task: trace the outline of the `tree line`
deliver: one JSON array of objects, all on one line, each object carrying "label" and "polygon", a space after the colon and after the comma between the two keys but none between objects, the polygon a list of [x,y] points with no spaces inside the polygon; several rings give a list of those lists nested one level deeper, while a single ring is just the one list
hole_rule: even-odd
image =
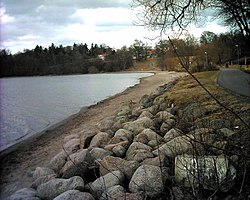
[{"label": "tree line", "polygon": [[[250,65],[250,52],[247,40],[240,34],[236,32],[232,32],[224,33],[218,35],[212,32],[208,31],[204,31],[198,41],[193,35],[188,35],[183,39],[172,39],[175,46],[173,47],[175,48],[186,67],[195,72],[210,70],[219,65],[223,65],[227,67],[229,65]],[[157,43],[156,48],[157,53],[158,57],[158,64],[162,70],[176,70],[181,69],[181,67],[172,46],[168,40],[162,40]]]},{"label": "tree line", "polygon": [[22,76],[45,75],[79,74],[94,73],[105,72],[109,72],[123,70],[133,65],[131,52],[128,48],[124,47],[118,50],[114,50],[105,44],[99,45],[93,43],[89,49],[87,44],[74,44],[73,46],[69,46],[65,47],[61,45],[56,47],[53,43],[47,48],[43,48],[42,46],[37,45],[34,49],[30,50],[26,49],[22,52],[13,55],[7,50],[3,48],[0,52],[0,57],[1,67],[0,65],[1,76]]}]

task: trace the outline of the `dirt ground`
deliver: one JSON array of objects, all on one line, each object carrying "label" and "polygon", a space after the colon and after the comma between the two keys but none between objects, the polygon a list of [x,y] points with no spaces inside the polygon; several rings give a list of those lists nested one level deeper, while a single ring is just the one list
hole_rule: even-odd
[{"label": "dirt ground", "polygon": [[152,93],[156,88],[169,82],[179,77],[185,76],[185,73],[169,72],[156,72],[154,76],[148,77],[141,80],[141,83],[133,87],[129,88],[122,93],[116,95],[93,106],[66,120],[55,128],[50,128],[41,135],[26,141],[10,150],[13,151],[4,156],[1,156],[1,194],[0,199],[4,199],[17,190],[25,187],[29,187],[32,181],[31,172],[38,166],[42,167],[47,165],[52,157],[58,153],[62,148],[63,140],[66,135],[79,131],[85,127],[89,127],[94,126],[103,119],[113,115],[117,109],[131,101],[138,101],[143,95]]}]

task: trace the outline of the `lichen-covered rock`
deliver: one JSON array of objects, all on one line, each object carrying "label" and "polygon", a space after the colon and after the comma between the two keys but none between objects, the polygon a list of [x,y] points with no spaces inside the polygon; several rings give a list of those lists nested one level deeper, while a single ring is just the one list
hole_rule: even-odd
[{"label": "lichen-covered rock", "polygon": [[51,174],[49,175],[43,176],[38,178],[32,182],[31,187],[31,188],[36,189],[37,189],[38,186],[51,180],[57,178],[57,175],[55,174]]},{"label": "lichen-covered rock", "polygon": [[164,138],[165,142],[168,142],[173,139],[179,136],[181,136],[185,134],[180,130],[176,128],[173,128],[171,129],[165,134]]},{"label": "lichen-covered rock", "polygon": [[83,149],[89,147],[89,145],[92,139],[98,132],[98,130],[94,129],[85,129],[79,133],[80,138],[81,142],[81,149]]},{"label": "lichen-covered rock", "polygon": [[130,142],[132,142],[133,138],[133,136],[132,132],[125,129],[121,129],[117,130],[114,136],[115,137],[120,139],[124,141],[126,141],[126,140]]},{"label": "lichen-covered rock", "polygon": [[69,155],[76,152],[76,151],[80,149],[80,138],[75,138],[73,139],[72,139],[66,142],[63,146],[64,149],[68,155]]},{"label": "lichen-covered rock", "polygon": [[151,106],[152,106],[153,102],[153,100],[150,95],[143,95],[140,100],[139,103],[143,108],[147,108]]},{"label": "lichen-covered rock", "polygon": [[60,173],[59,172],[65,164],[67,160],[67,154],[63,151],[62,151],[56,155],[50,160],[49,167],[50,168],[56,172],[56,173]]},{"label": "lichen-covered rock", "polygon": [[158,112],[155,116],[155,122],[159,124],[162,124],[164,122],[166,123],[170,120],[168,119],[173,119],[174,121],[175,117],[175,116],[170,113],[166,111],[162,111]]},{"label": "lichen-covered rock", "polygon": [[99,130],[103,132],[107,132],[105,131],[110,130],[114,123],[114,117],[109,117],[111,118],[104,119],[100,122],[98,124],[98,126],[97,124]]},{"label": "lichen-covered rock", "polygon": [[33,178],[36,179],[37,179],[44,176],[55,174],[54,170],[50,169],[51,168],[41,167],[36,167],[36,168],[33,174]]},{"label": "lichen-covered rock", "polygon": [[164,144],[157,149],[153,151],[153,154],[156,155],[162,154],[169,157],[175,157],[176,155],[180,155],[186,153],[188,153],[188,151],[194,151],[193,146],[191,142],[189,137],[187,136],[181,136],[177,137],[168,142],[169,143]]},{"label": "lichen-covered rock", "polygon": [[93,196],[89,193],[85,192],[82,192],[78,190],[69,190],[61,194],[52,200],[95,200]]},{"label": "lichen-covered rock", "polygon": [[8,198],[10,200],[40,200],[40,198],[39,198],[37,193],[36,190],[35,190],[31,188],[24,188],[22,189],[17,191]]},{"label": "lichen-covered rock", "polygon": [[174,127],[176,123],[174,119],[168,119],[166,120],[162,123],[162,124],[160,128],[160,131],[164,134]]},{"label": "lichen-covered rock", "polygon": [[52,199],[65,192],[69,190],[78,190],[83,191],[84,187],[84,182],[82,178],[77,176],[76,176],[69,179],[54,179],[47,182],[38,186],[37,190],[38,196],[42,199]]},{"label": "lichen-covered rock", "polygon": [[91,143],[90,143],[89,147],[98,147],[103,148],[108,142],[111,138],[109,134],[104,132],[99,132],[99,133],[95,135],[92,139]]},{"label": "lichen-covered rock", "polygon": [[149,129],[145,129],[134,138],[134,142],[140,142],[148,145],[149,142],[153,140],[157,142],[159,145],[163,140],[163,138],[155,132],[153,130]]},{"label": "lichen-covered rock", "polygon": [[94,181],[94,182],[90,184],[90,189],[94,192],[91,194],[95,194],[98,199],[102,194],[104,192],[108,189],[116,185],[121,185],[124,180],[124,175],[121,171],[117,170],[119,171],[114,171],[107,174],[103,176],[102,176]]},{"label": "lichen-covered rock", "polygon": [[169,161],[166,156],[160,156],[152,158],[148,158],[144,160],[143,159],[142,165],[152,165],[156,166],[163,167],[169,166]]},{"label": "lichen-covered rock", "polygon": [[97,148],[93,148],[90,152],[91,155],[94,160],[101,159],[105,158],[104,157],[112,155],[112,152],[110,151],[105,150],[101,148],[95,147]]},{"label": "lichen-covered rock", "polygon": [[154,157],[152,153],[151,154],[152,149],[151,147],[142,143],[138,142],[133,142],[128,149],[126,153],[126,159],[128,160],[132,160],[140,162],[141,161],[147,158],[149,158]]},{"label": "lichen-covered rock", "polygon": [[138,118],[146,117],[151,118],[153,117],[153,114],[146,110],[144,110],[140,115]]},{"label": "lichen-covered rock", "polygon": [[142,191],[144,193],[148,196],[151,197],[156,197],[160,195],[164,190],[164,187],[166,179],[167,179],[168,175],[165,169],[157,166],[149,165],[142,165],[137,169],[133,175],[132,179],[130,180],[129,187],[129,191],[135,193]]},{"label": "lichen-covered rock", "polygon": [[115,155],[120,157],[124,156],[126,152],[129,145],[129,142],[127,141],[123,141],[118,143],[106,145],[104,148],[105,150],[112,151]]},{"label": "lichen-covered rock", "polygon": [[115,185],[115,186],[108,188],[107,191],[106,191],[101,195],[100,200],[109,200],[120,199],[120,197],[124,195],[126,192],[126,191],[123,187],[119,185]]},{"label": "lichen-covered rock", "polygon": [[124,124],[124,129],[131,131],[134,135],[136,135],[140,133],[142,131],[147,128],[152,128],[154,124],[153,120],[147,117],[141,117],[143,118],[138,118],[138,119],[132,122],[128,122]]},{"label": "lichen-covered rock", "polygon": [[125,176],[129,179],[130,179],[135,171],[139,166],[139,162],[133,161],[128,161],[118,157],[108,156],[101,161],[99,167],[100,173],[101,175],[105,175],[111,171],[114,171],[119,170],[124,173]]}]

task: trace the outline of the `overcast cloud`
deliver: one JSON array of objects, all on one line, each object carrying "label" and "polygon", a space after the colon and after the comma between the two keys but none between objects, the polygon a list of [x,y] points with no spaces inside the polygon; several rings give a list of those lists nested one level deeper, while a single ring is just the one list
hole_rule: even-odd
[{"label": "overcast cloud", "polygon": [[[100,44],[104,43],[111,47],[120,48],[125,45],[130,46],[135,39],[146,40],[145,38],[154,38],[158,33],[149,32],[140,27],[132,26],[135,19],[135,11],[130,10],[131,0],[46,0],[1,0],[1,48],[7,48],[13,53],[27,49],[33,49],[37,44],[46,47],[54,43],[56,46],[61,44],[65,46],[75,43],[87,43],[89,46],[91,43]],[[225,31],[225,28],[217,26],[217,32]],[[192,26],[192,31],[197,34],[196,28]],[[203,28],[198,30],[202,32]]]}]

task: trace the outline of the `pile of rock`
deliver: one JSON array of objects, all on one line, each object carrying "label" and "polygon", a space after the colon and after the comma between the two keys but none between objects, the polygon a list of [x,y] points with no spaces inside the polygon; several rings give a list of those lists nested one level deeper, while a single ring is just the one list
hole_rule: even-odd
[{"label": "pile of rock", "polygon": [[[33,173],[34,181],[30,187],[17,191],[9,199],[26,199],[33,200],[43,199],[68,200],[84,199],[88,200],[97,199],[128,199],[163,198],[172,195],[177,199],[189,199],[183,192],[182,188],[192,188],[193,194],[201,186],[207,190],[219,190],[226,192],[232,187],[237,172],[231,163],[231,159],[223,154],[227,144],[227,139],[235,133],[225,127],[216,131],[206,128],[198,128],[186,133],[177,128],[178,120],[178,111],[162,95],[173,83],[161,87],[153,94],[143,96],[138,104],[132,103],[118,111],[116,115],[103,120],[95,127],[90,127],[78,133],[65,137],[62,150],[55,156],[51,160],[47,167],[37,167]],[[171,187],[167,184],[171,183]]]}]

